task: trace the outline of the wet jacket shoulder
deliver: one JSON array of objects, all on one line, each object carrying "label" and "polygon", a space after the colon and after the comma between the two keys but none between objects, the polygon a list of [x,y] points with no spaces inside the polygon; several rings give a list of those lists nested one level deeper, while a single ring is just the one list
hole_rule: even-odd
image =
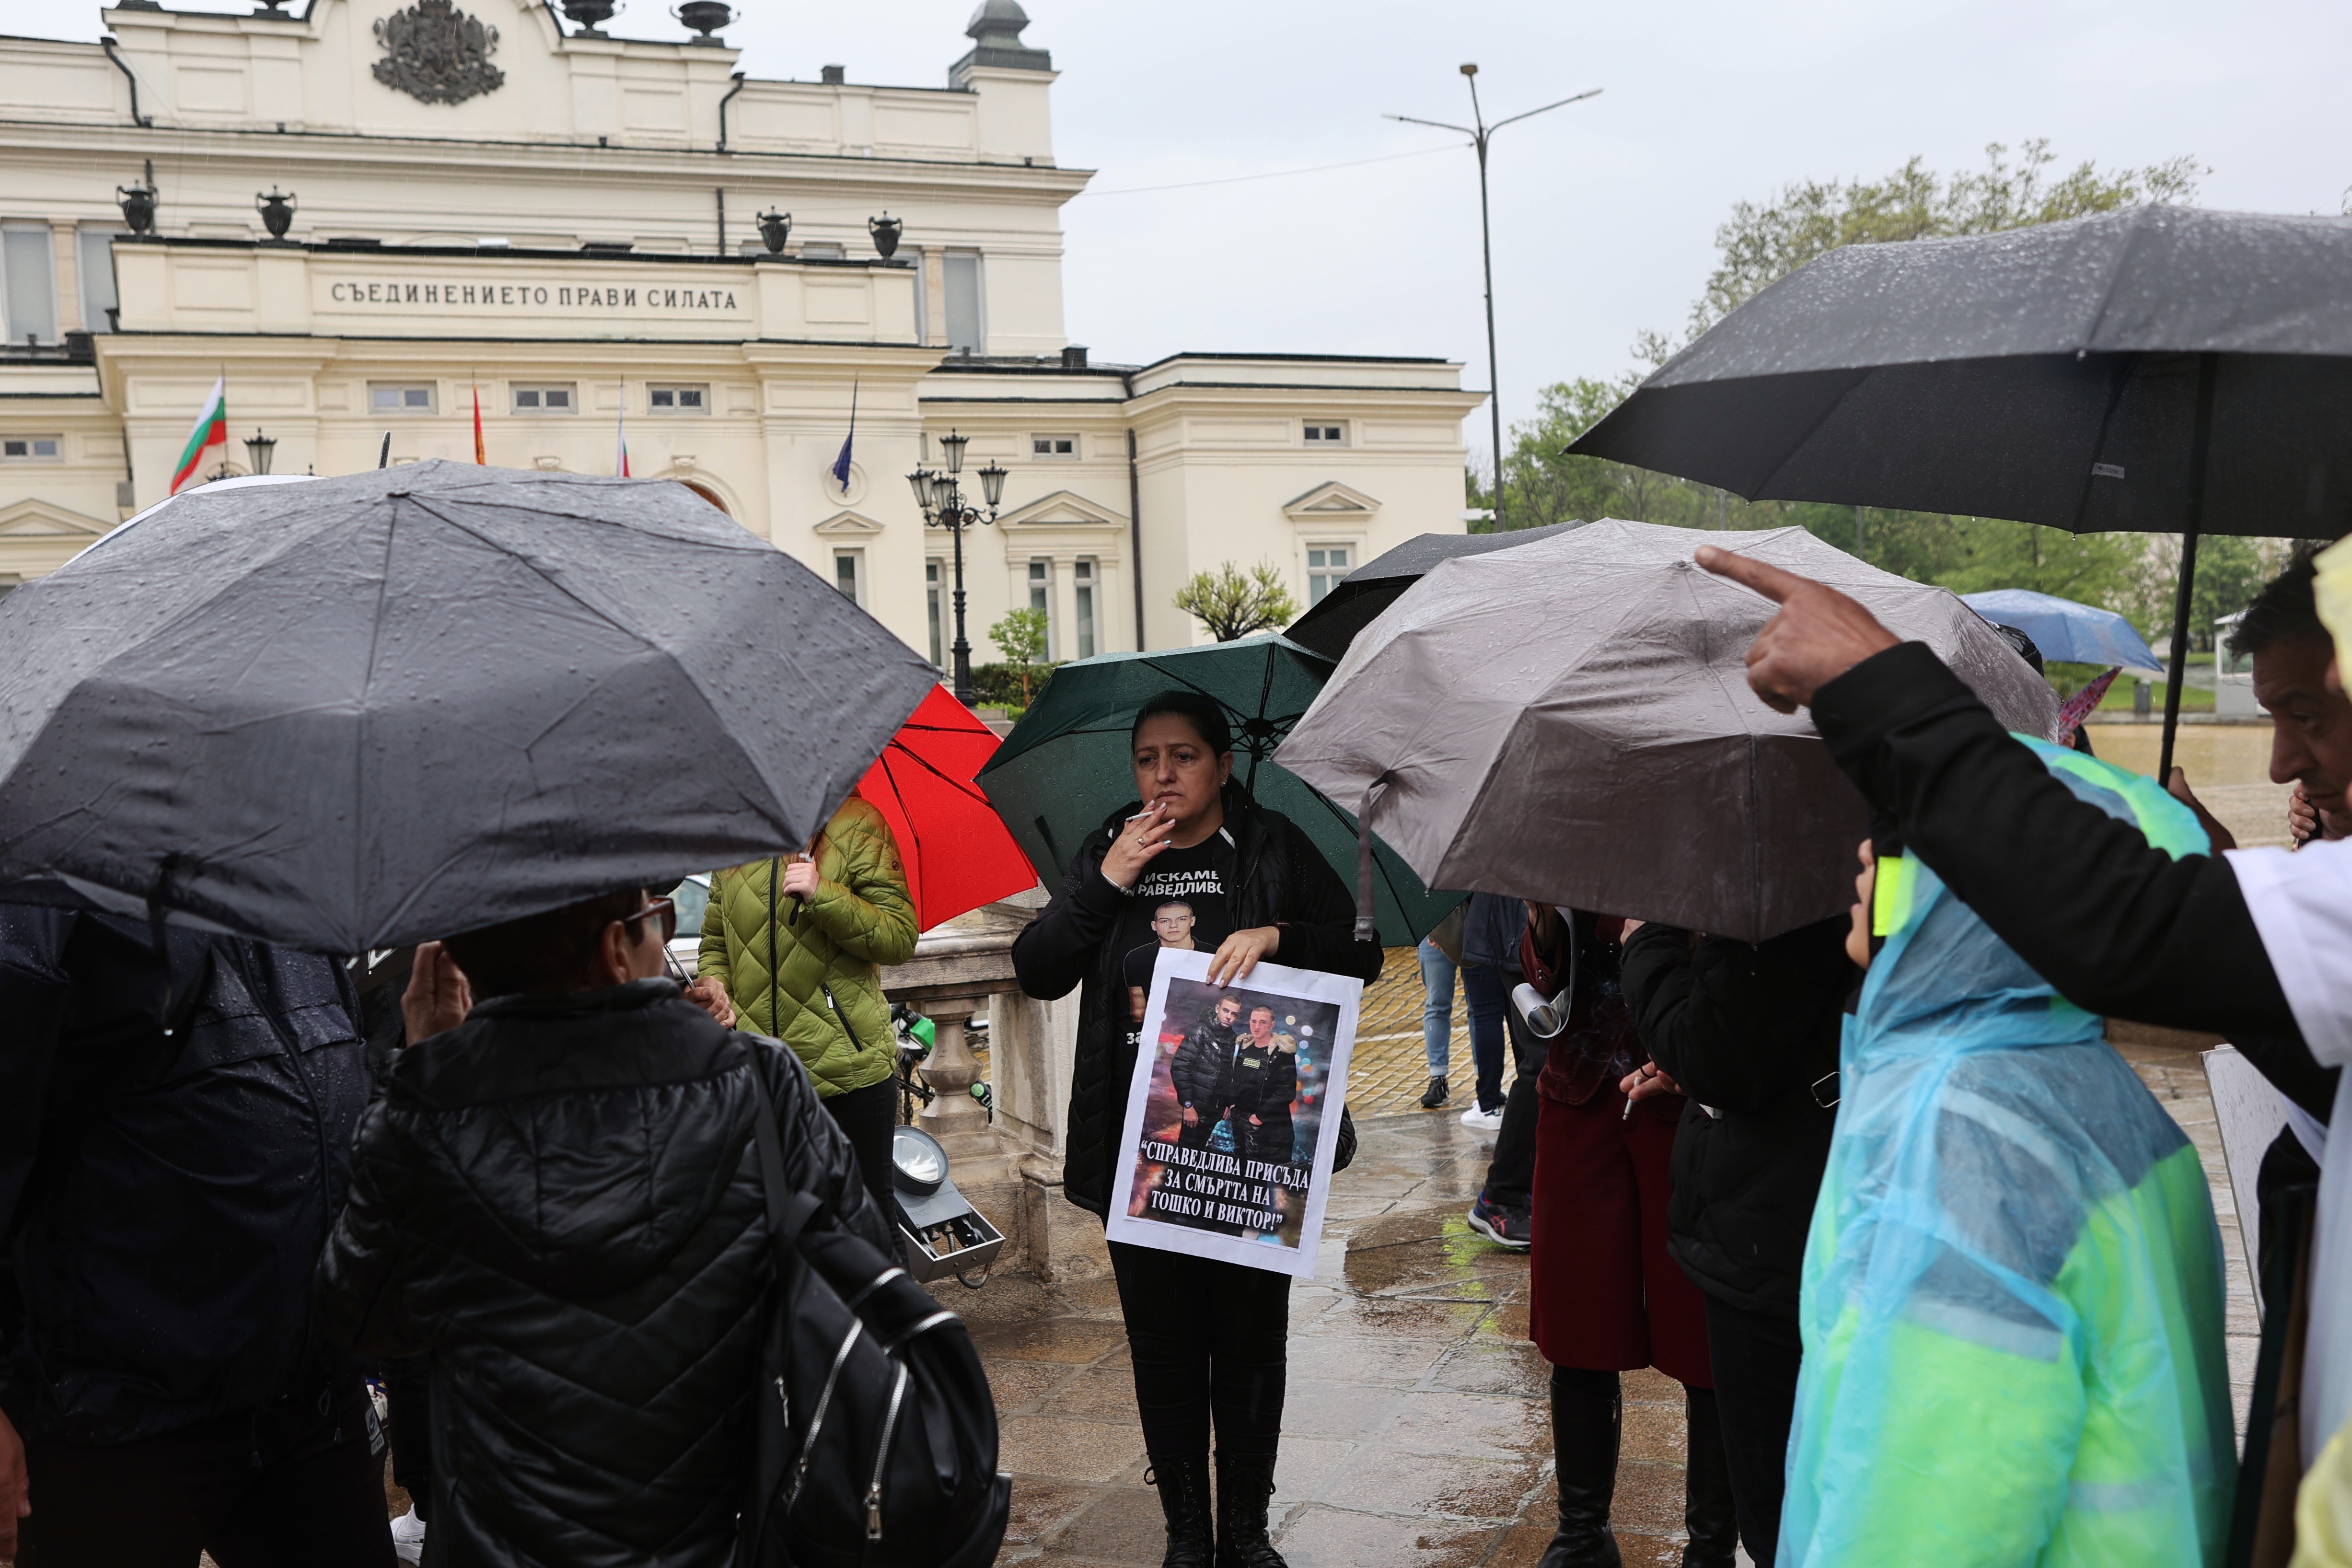
[{"label": "wet jacket shoulder", "polygon": [[2225,1035],[2286,1095],[2324,1121],[2331,1110],[2337,1069],[2318,1068],[2305,1047],[2231,869],[2218,855],[2174,858],[2130,826],[2076,796],[2009,733],[1925,644],[1906,643],[1874,656],[1817,690],[1811,713],[1832,755],[1874,807],[1899,823],[1904,841],[1986,924],[2072,1003],[2095,1014]]},{"label": "wet jacket shoulder", "polygon": [[1843,950],[1848,921],[1838,916],[1753,945],[1720,936],[1698,938],[1671,926],[1644,925],[1625,942],[1622,983],[1648,1056],[1688,1094],[1675,1147],[1668,1218],[1670,1249],[1693,1283],[1735,1306],[1794,1320],[1805,1239],[1834,1126],[1835,1081],[1813,1087],[1838,1068],[1844,1002],[1859,975]]},{"label": "wet jacket shoulder", "polygon": [[774,1098],[790,1182],[824,1198],[826,1216],[889,1252],[895,1245],[804,1069],[774,1042],[722,1029],[661,980],[566,995],[503,997],[479,1005],[463,1026],[402,1051],[358,1138],[350,1204],[318,1268],[321,1321],[344,1342],[370,1354],[434,1353],[436,1532],[456,1561],[677,1565],[728,1563],[742,1481],[760,1320],[772,1274],[752,1130],[755,1071]]},{"label": "wet jacket shoulder", "polygon": [[[1117,1130],[1135,1058],[1128,1041],[1129,1003],[1109,940],[1126,896],[1100,870],[1112,839],[1140,803],[1130,803],[1105,821],[1079,847],[1050,903],[1014,940],[1013,960],[1024,994],[1050,1000],[1080,990],[1080,1011],[1066,1148],[1065,1187],[1070,1201],[1098,1215],[1107,1212]],[[1379,943],[1353,939],[1354,903],[1345,885],[1307,838],[1281,815],[1257,806],[1237,789],[1227,790],[1225,826],[1234,835],[1236,890],[1228,897],[1234,930],[1278,924],[1282,931],[1276,963],[1352,976],[1369,983],[1379,975],[1382,954]]]},{"label": "wet jacket shoulder", "polygon": [[918,937],[914,910],[898,847],[878,809],[854,795],[830,819],[814,849],[820,884],[804,909],[782,890],[777,860],[755,861],[718,873],[705,914],[698,970],[723,984],[746,1026],[783,1040],[806,1066],[825,1096],[886,1082],[894,1071],[895,1039],[879,970],[909,959]]},{"label": "wet jacket shoulder", "polygon": [[310,1392],[349,1371],[349,1362],[313,1332],[306,1283],[344,1194],[351,1137],[368,1097],[368,1076],[347,976],[328,958],[172,928],[166,935],[176,1033],[165,1033],[164,973],[145,924],[90,913],[0,906],[0,1236],[9,1238],[0,1270],[0,1403],[18,1427],[100,1445],[151,1436]]}]

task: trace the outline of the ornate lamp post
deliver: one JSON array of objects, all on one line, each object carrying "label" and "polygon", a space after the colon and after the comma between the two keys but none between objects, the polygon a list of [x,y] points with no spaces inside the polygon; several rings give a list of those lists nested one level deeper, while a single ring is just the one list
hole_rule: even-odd
[{"label": "ornate lamp post", "polygon": [[958,480],[969,438],[951,429],[941,440],[946,471],[937,472],[919,468],[907,476],[928,526],[947,528],[953,542],[952,603],[955,632],[952,647],[953,689],[958,700],[970,707],[972,700],[969,641],[966,637],[964,572],[961,536],[966,528],[994,522],[1008,472],[993,461],[980,470],[987,512],[964,503]]},{"label": "ornate lamp post", "polygon": [[269,475],[277,439],[268,437],[257,427],[254,436],[244,442],[249,457],[249,471],[256,476]]}]

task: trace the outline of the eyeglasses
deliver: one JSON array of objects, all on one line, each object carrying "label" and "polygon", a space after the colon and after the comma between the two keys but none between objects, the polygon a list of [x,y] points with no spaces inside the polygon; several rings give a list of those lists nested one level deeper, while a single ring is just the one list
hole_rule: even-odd
[{"label": "eyeglasses", "polygon": [[661,928],[661,941],[666,944],[676,937],[678,921],[677,910],[672,898],[664,897],[654,900],[642,909],[623,919],[622,923],[628,929],[629,940],[635,942],[642,940],[642,924],[648,918],[658,916]]}]

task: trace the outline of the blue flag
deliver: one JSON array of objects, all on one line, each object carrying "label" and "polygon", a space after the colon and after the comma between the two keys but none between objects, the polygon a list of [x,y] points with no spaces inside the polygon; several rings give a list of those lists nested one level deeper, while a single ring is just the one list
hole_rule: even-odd
[{"label": "blue flag", "polygon": [[849,429],[836,459],[830,470],[838,490],[845,493],[849,485],[855,432],[855,422],[857,395],[857,383],[854,381]]}]

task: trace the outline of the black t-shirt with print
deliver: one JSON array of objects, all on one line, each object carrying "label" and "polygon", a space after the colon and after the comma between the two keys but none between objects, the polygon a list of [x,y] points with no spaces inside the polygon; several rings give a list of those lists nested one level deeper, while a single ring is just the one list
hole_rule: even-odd
[{"label": "black t-shirt with print", "polygon": [[[1112,936],[1122,956],[1122,977],[1129,987],[1149,994],[1158,951],[1172,934],[1175,946],[1213,952],[1233,931],[1227,899],[1234,872],[1234,845],[1223,828],[1189,849],[1171,847],[1153,858],[1126,899]],[[1141,1020],[1130,1013],[1129,1032],[1132,1039]],[[1154,922],[1164,914],[1169,924],[1165,932]]]}]

